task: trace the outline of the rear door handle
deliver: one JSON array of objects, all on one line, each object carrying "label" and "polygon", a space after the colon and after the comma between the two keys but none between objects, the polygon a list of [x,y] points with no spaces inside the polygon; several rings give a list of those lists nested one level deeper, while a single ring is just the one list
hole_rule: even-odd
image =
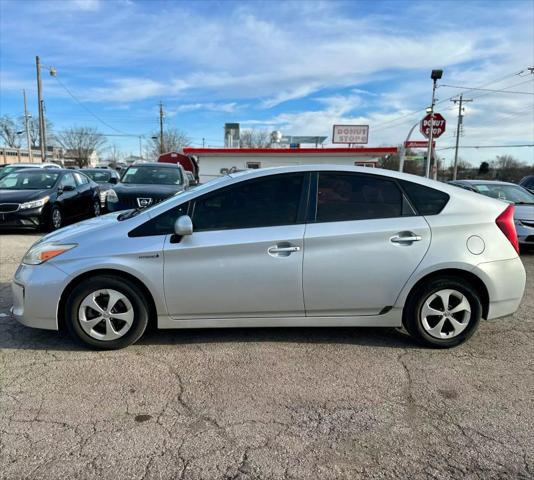
[{"label": "rear door handle", "polygon": [[422,237],[411,232],[403,232],[391,237],[390,240],[393,243],[403,244],[408,243],[412,244],[411,243],[422,240]]}]

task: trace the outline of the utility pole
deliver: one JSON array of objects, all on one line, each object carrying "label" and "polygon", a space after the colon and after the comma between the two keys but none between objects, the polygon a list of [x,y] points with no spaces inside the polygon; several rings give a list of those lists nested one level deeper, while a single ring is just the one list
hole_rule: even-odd
[{"label": "utility pole", "polygon": [[23,90],[24,108],[24,112],[25,128],[27,145],[28,151],[29,161],[33,163],[33,158],[31,146],[31,140],[29,126],[29,115],[27,109],[27,102],[25,90],[24,88]]},{"label": "utility pole", "polygon": [[458,113],[458,118],[456,134],[455,154],[454,158],[453,181],[457,179],[458,153],[459,149],[459,142],[460,132],[462,127],[463,121],[463,103],[472,102],[472,99],[463,99],[463,94],[461,94],[458,99],[450,99],[454,104],[458,103],[459,108]]},{"label": "utility pole", "polygon": [[163,105],[161,101],[160,102],[159,107],[160,107],[159,111],[160,121],[160,154],[164,154],[164,146],[163,141],[164,143],[163,124],[163,120],[164,116]]},{"label": "utility pole", "polygon": [[203,136],[202,141],[202,147],[205,148],[205,139]]},{"label": "utility pole", "polygon": [[435,93],[437,86],[437,80],[442,78],[443,70],[432,70],[431,77],[433,81],[432,99],[430,115],[431,113],[429,140],[427,154],[427,159],[425,167],[425,177],[430,179],[430,166],[433,156],[433,139],[434,117]]},{"label": "utility pole", "polygon": [[37,83],[38,104],[39,124],[39,140],[41,155],[41,162],[46,162],[46,133],[44,112],[42,96],[41,68],[40,60],[39,56],[36,56]]}]

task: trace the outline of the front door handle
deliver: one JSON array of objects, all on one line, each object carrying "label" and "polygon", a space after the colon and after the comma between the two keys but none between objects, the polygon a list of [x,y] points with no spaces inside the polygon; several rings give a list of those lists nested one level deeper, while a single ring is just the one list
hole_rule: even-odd
[{"label": "front door handle", "polygon": [[269,247],[267,251],[271,256],[289,256],[291,253],[300,251],[302,247],[298,246],[291,245],[285,244],[281,245],[277,245]]},{"label": "front door handle", "polygon": [[413,233],[414,232],[400,232],[400,233],[396,235],[391,237],[390,240],[392,243],[403,244],[410,244],[417,241],[421,241],[422,237]]}]

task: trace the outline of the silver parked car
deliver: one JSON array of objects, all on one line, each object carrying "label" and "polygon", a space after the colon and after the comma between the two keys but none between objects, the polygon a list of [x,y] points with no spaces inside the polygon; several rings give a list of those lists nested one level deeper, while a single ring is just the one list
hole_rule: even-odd
[{"label": "silver parked car", "polygon": [[534,194],[522,186],[507,182],[498,181],[476,180],[457,180],[450,183],[486,196],[498,199],[515,205],[514,217],[515,221],[519,244],[523,246],[534,246]]},{"label": "silver parked car", "polygon": [[452,347],[471,337],[482,318],[493,319],[515,313],[523,295],[526,276],[519,256],[512,206],[448,185],[410,175],[377,169],[326,165],[316,165],[256,170],[227,175],[148,208],[117,212],[61,229],[40,239],[26,254],[13,279],[14,317],[26,326],[55,330],[65,327],[81,341],[98,349],[122,348],[138,340],[151,320],[161,329],[263,326],[351,326],[404,327],[418,342],[435,347]]}]

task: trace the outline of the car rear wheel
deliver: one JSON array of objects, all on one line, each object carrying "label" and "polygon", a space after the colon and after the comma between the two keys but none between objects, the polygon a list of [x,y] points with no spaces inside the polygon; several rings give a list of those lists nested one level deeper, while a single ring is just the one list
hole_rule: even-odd
[{"label": "car rear wheel", "polygon": [[87,345],[94,348],[108,350],[123,348],[136,342],[143,334],[147,326],[149,315],[146,305],[146,300],[143,294],[136,285],[124,279],[105,275],[101,275],[83,281],[75,287],[68,297],[65,307],[65,317],[68,329],[73,336]]},{"label": "car rear wheel", "polygon": [[479,294],[473,287],[463,280],[453,277],[445,277],[432,280],[420,286],[410,294],[404,309],[403,323],[406,329],[416,340],[425,345],[436,348],[448,348],[461,344],[473,335],[479,324],[482,313],[482,307]]}]

